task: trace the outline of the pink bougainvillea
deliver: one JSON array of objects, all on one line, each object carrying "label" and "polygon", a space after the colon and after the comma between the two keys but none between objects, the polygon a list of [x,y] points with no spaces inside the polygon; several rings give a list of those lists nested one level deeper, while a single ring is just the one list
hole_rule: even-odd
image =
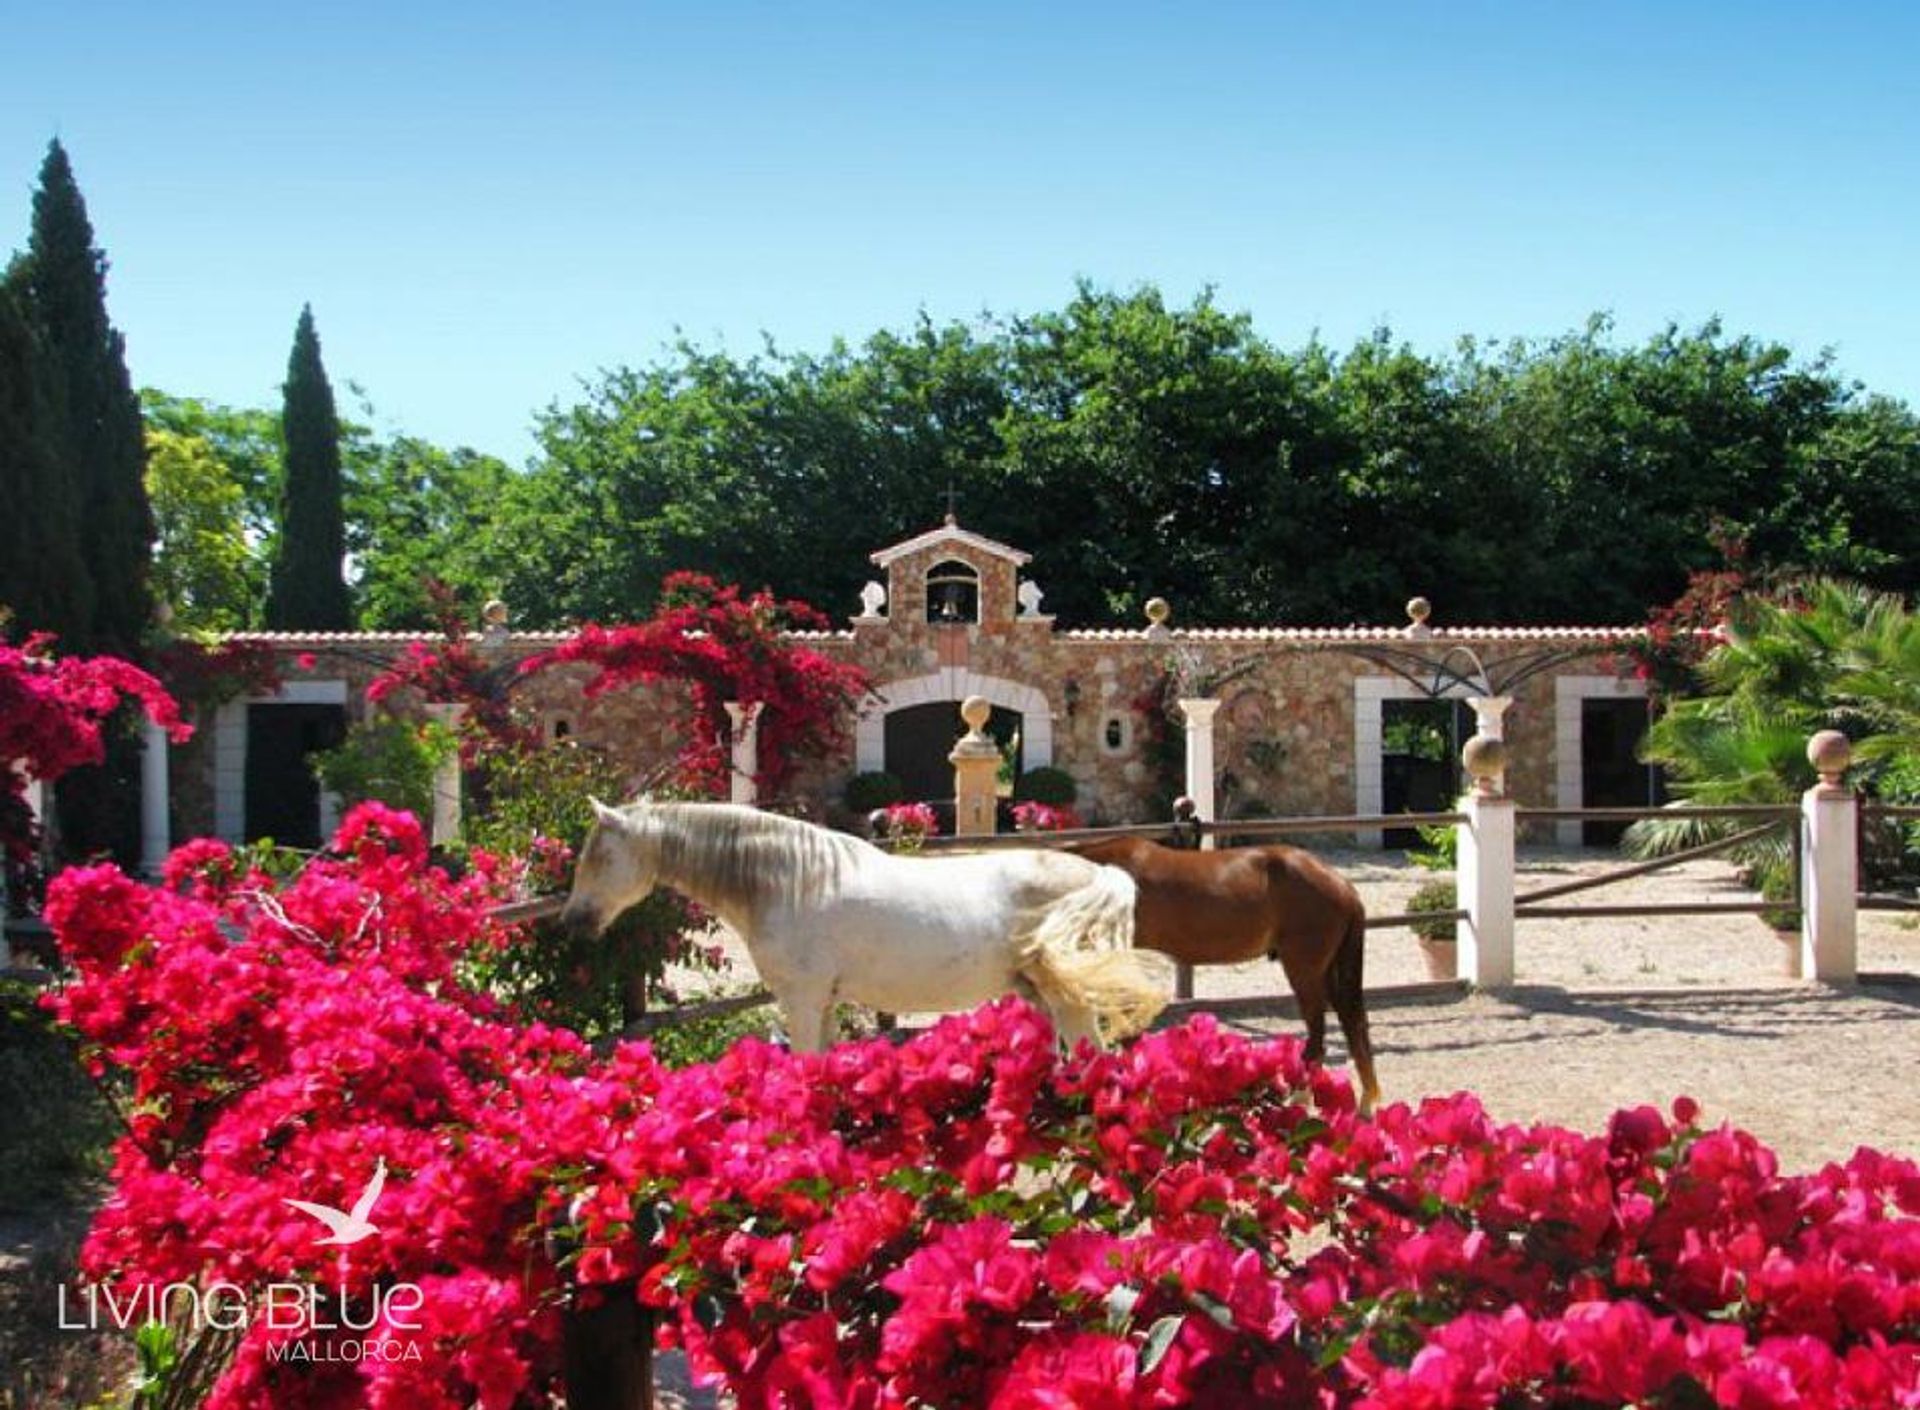
[{"label": "pink bougainvillea", "polygon": [[918,841],[939,834],[938,815],[931,804],[924,802],[906,802],[890,805],[883,810],[887,835],[894,838]]},{"label": "pink bougainvillea", "polygon": [[[415,820],[372,806],[350,814],[330,854],[277,883],[204,841],[178,852],[160,889],[93,867],[57,879],[48,909],[76,975],[50,1002],[96,1063],[128,1073],[130,1129],[83,1257],[86,1275],[122,1291],[190,1280],[313,1286],[376,1322],[384,1293],[418,1287],[407,1360],[286,1359],[275,1348],[339,1335],[251,1326],[213,1396],[215,1406],[522,1406],[559,1391],[561,1294],[572,1283],[656,1308],[663,1334],[745,1406],[1415,1406],[1881,1407],[1920,1404],[1920,1166],[1870,1150],[1809,1175],[1782,1175],[1768,1149],[1736,1129],[1703,1127],[1692,1102],[1620,1112],[1603,1134],[1495,1122],[1469,1094],[1430,1098],[1360,1118],[1344,1080],[1304,1061],[1297,1041],[1252,1042],[1200,1017],[1110,1053],[1060,1057],[1042,1016],[1015,999],[952,1017],[901,1045],[877,1039],[805,1056],[746,1039],[713,1064],[668,1072],[634,1042],[597,1057],[573,1035],[524,1022],[461,982],[470,948],[527,943],[486,915],[517,869],[486,857],[457,882],[431,866]],[[369,1239],[328,1249],[290,1197],[346,1208],[379,1164],[388,1171]]]},{"label": "pink bougainvillea", "polygon": [[1057,806],[1035,801],[1024,801],[1013,805],[1012,813],[1017,828],[1021,831],[1060,831],[1081,828],[1085,824],[1073,807],[1064,805]]},{"label": "pink bougainvillea", "polygon": [[133,700],[177,742],[190,737],[193,729],[182,720],[177,703],[151,675],[115,657],[52,657],[52,638],[38,634],[19,647],[0,641],[0,844],[16,863],[30,858],[39,833],[25,801],[28,778],[51,783],[74,768],[99,762],[105,757],[102,727],[123,699]]},{"label": "pink bougainvillea", "polygon": [[851,664],[836,661],[788,637],[789,632],[826,629],[827,619],[803,602],[778,600],[765,590],[751,595],[693,572],[671,574],[663,583],[660,609],[645,623],[611,628],[588,624],[566,643],[522,663],[522,672],[536,672],[572,662],[594,667],[587,689],[590,696],[639,682],[678,681],[688,686],[689,707],[679,731],[684,742],[678,761],[684,781],[711,793],[723,793],[728,761],[720,742],[728,728],[727,702],[759,706],[759,780],[763,796],[778,795],[805,759],[830,753],[842,745],[855,708],[868,687],[864,673]]}]

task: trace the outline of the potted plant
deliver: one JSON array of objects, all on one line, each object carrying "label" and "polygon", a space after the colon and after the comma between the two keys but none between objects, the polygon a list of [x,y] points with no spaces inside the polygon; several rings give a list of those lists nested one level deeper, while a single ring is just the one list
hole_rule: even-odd
[{"label": "potted plant", "polygon": [[[1458,909],[1457,885],[1451,876],[1434,878],[1423,884],[1406,903],[1409,914],[1434,916],[1414,922],[1412,926],[1432,980],[1450,980],[1457,977],[1457,922],[1445,913]],[[1418,828],[1423,846],[1407,851],[1408,859],[1427,871],[1452,873],[1457,865],[1457,829],[1446,824]]]}]

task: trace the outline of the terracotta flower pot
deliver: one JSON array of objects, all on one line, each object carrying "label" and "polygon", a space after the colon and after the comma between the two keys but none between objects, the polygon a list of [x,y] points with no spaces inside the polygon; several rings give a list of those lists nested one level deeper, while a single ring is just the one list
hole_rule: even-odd
[{"label": "terracotta flower pot", "polygon": [[1448,981],[1457,977],[1457,964],[1458,942],[1453,940],[1434,940],[1417,936],[1418,943],[1425,960],[1429,979],[1436,981]]},{"label": "terracotta flower pot", "polygon": [[1801,934],[1800,929],[1769,928],[1781,946],[1782,970],[1786,977],[1798,979],[1803,977]]}]

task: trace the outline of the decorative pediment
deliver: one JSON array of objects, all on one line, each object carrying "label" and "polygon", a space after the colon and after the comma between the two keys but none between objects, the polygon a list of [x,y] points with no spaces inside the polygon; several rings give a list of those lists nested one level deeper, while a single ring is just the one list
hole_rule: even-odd
[{"label": "decorative pediment", "polygon": [[871,556],[871,561],[880,567],[889,567],[897,560],[929,550],[953,547],[964,547],[1008,562],[1017,568],[1031,561],[1032,555],[981,535],[961,528],[950,515],[942,525],[898,544],[875,552]]}]

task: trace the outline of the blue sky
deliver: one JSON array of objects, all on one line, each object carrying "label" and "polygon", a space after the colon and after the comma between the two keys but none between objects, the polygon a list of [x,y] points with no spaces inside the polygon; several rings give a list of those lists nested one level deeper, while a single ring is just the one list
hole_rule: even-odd
[{"label": "blue sky", "polygon": [[67,143],[112,266],[109,300],[137,382],[238,404],[275,405],[299,305],[312,301],[333,380],[363,385],[384,427],[525,459],[533,414],[603,366],[647,361],[676,333],[750,352],[763,332],[802,350],[914,320],[1059,307],[1079,276],[1120,288],[1151,281],[1182,302],[1206,285],[1286,346],[1317,333],[1338,347],[1384,323],[1420,348],[1444,349],[1459,335],[1552,335],[1609,309],[1626,336],[1713,316],[1809,353],[1832,346],[1843,370],[1878,390],[1920,403],[1920,102],[1908,67],[1920,46],[1920,5],[1589,3],[876,5],[595,4],[55,5],[8,15],[8,81],[0,91],[0,249],[24,243],[32,185],[49,135]]}]

